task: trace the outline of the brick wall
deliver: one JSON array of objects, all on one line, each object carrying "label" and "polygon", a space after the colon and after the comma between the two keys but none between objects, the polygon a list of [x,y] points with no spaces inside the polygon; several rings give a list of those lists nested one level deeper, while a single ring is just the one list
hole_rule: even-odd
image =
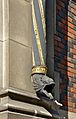
[{"label": "brick wall", "polygon": [[60,101],[63,105],[63,108],[61,108],[72,112],[76,112],[76,0],[72,1],[66,0],[56,0],[56,33],[54,37],[54,70],[59,73],[60,77],[59,81],[60,85],[59,87],[60,93]]}]

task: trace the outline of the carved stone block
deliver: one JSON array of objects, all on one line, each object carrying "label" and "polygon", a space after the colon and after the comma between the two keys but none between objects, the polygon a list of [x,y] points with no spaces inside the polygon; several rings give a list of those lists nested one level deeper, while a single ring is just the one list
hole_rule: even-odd
[{"label": "carved stone block", "polygon": [[46,118],[37,117],[24,114],[16,113],[14,113],[7,111],[3,112],[1,112],[0,115],[0,119],[44,119]]},{"label": "carved stone block", "polygon": [[25,90],[32,92],[33,92],[33,87],[31,81],[31,69],[32,65],[31,60],[32,62],[31,48],[27,47],[24,46],[16,42],[10,40],[10,66],[9,64],[10,68],[10,73],[9,84],[12,88],[13,87],[20,89]]},{"label": "carved stone block", "polygon": [[10,13],[9,17],[10,17],[9,21],[10,19],[10,33],[9,33],[10,35],[10,39],[12,39],[18,42],[27,46],[32,47],[32,26],[31,28],[32,24],[31,26],[32,21],[31,8],[31,4],[28,4],[30,3],[24,0],[14,0],[16,1],[10,0],[9,6],[10,10],[9,13]]},{"label": "carved stone block", "polygon": [[10,0],[0,0],[0,88],[4,89],[8,89],[11,87],[15,89],[17,89],[30,92],[35,93],[31,82],[31,77],[32,59],[32,29],[31,31],[32,24],[32,20],[31,14],[32,16],[31,8],[31,4],[29,1],[21,0],[14,0],[16,1]]}]

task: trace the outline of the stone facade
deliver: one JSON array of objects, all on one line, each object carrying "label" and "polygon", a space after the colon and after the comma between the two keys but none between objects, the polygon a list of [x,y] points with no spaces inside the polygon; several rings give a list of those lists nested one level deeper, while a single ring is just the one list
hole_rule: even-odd
[{"label": "stone facade", "polygon": [[43,108],[43,104],[37,97],[33,88],[31,80],[32,61],[32,27],[32,16],[31,1],[29,0],[0,0],[0,119],[32,119],[36,118],[40,119],[47,118],[52,118],[52,116],[47,110]]},{"label": "stone facade", "polygon": [[[0,119],[49,119],[53,118],[51,114],[46,110],[47,107],[38,99],[33,88],[31,80],[32,58],[32,33],[31,29],[32,25],[32,16],[31,1],[29,0],[0,0]],[[60,111],[61,115],[67,119],[75,119],[76,113],[76,80],[75,82],[76,76],[76,33],[76,1],[74,0],[57,0],[53,2],[51,1],[49,5],[47,2],[47,15],[46,22],[47,20],[46,27],[47,34],[46,36],[47,40],[46,44],[47,50],[47,59],[48,75],[54,79],[56,83],[55,90],[55,98],[60,101],[63,105],[63,106]],[[51,7],[54,3],[56,8]],[[48,12],[49,10],[52,12]]]}]

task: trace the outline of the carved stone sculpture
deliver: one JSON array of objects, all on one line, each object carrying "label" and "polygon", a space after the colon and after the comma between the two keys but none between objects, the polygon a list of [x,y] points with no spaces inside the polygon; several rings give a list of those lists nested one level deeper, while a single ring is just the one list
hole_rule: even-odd
[{"label": "carved stone sculpture", "polygon": [[34,87],[35,90],[37,95],[40,99],[41,100],[46,104],[44,105],[48,105],[48,109],[46,110],[50,111],[51,107],[55,109],[54,110],[58,108],[60,106],[62,106],[62,104],[61,104],[55,100],[52,94],[52,91],[55,85],[55,83],[53,79],[47,76],[46,58],[46,30],[45,15],[45,4],[46,0],[32,0],[32,12],[33,26],[32,24],[33,28],[32,26],[33,30],[32,29],[33,33],[33,45],[32,43],[33,47],[32,46],[33,54],[32,52],[33,56],[33,60],[32,75],[32,80]]}]

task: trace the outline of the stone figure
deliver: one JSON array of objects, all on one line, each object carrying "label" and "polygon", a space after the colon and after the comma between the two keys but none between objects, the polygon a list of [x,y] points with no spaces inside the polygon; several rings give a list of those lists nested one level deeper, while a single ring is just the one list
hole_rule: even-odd
[{"label": "stone figure", "polygon": [[34,86],[34,88],[38,97],[42,100],[44,100],[45,103],[46,101],[46,104],[50,105],[50,102],[53,101],[54,105],[56,104],[58,106],[62,106],[62,104],[58,103],[54,98],[52,94],[52,91],[55,85],[55,84],[54,80],[46,75],[47,74],[46,59],[46,32],[45,17],[45,0],[32,0],[32,20],[33,18],[32,22],[33,20],[32,26],[33,30],[32,28],[33,34],[32,32],[33,36],[33,41],[32,41],[33,46],[32,50],[33,48],[32,57],[33,55],[33,60],[32,75],[32,79]]}]

